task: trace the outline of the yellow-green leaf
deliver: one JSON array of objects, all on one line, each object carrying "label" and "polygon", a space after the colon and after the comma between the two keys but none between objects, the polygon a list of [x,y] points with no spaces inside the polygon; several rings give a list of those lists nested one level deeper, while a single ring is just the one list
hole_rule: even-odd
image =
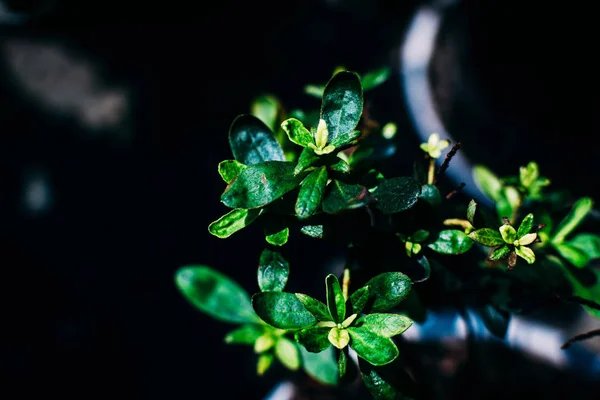
[{"label": "yellow-green leaf", "polygon": [[289,118],[282,123],[281,126],[286,133],[290,141],[294,143],[303,147],[307,147],[309,143],[313,143],[313,138],[309,130],[305,127],[303,123],[297,119],[293,118]]},{"label": "yellow-green leaf", "polygon": [[230,236],[234,233],[244,228],[253,222],[261,213],[263,209],[254,209],[250,210],[246,209],[234,209],[209,225],[208,229],[211,234],[220,238],[226,238]]},{"label": "yellow-green leaf", "polygon": [[335,346],[336,348],[341,349],[345,348],[349,344],[350,337],[346,329],[342,329],[334,327],[329,330],[328,337],[329,342]]}]

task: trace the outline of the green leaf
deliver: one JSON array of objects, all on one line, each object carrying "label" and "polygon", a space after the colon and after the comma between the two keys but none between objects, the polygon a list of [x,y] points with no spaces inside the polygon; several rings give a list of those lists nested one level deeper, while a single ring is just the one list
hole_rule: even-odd
[{"label": "green leaf", "polygon": [[298,175],[308,168],[314,165],[320,158],[312,149],[307,147],[302,150],[298,159],[297,164],[294,170],[294,175]]},{"label": "green leaf", "polygon": [[348,344],[350,339],[347,329],[342,329],[334,327],[329,330],[328,337],[329,342],[335,346],[336,348],[341,349],[345,348]]},{"label": "green leaf", "polygon": [[355,326],[364,328],[380,336],[388,337],[392,337],[400,334],[407,330],[412,324],[411,318],[398,314],[378,313],[374,313],[363,316],[355,322]]},{"label": "green leaf", "polygon": [[338,73],[332,77],[325,87],[321,108],[321,117],[326,123],[329,133],[329,142],[332,143],[338,142],[340,136],[355,129],[361,117],[363,105],[363,97],[360,79],[357,74],[345,71]]},{"label": "green leaf", "polygon": [[342,290],[337,277],[333,274],[329,274],[326,278],[327,298],[327,305],[330,312],[331,316],[335,322],[340,323],[345,319],[346,311],[345,301]]},{"label": "green leaf", "polygon": [[500,338],[504,338],[508,329],[508,325],[510,320],[510,315],[504,312],[492,305],[487,305],[482,307],[477,310],[484,324],[491,333]]},{"label": "green leaf", "polygon": [[285,161],[284,153],[274,134],[261,120],[254,116],[250,115],[239,115],[233,122],[229,131],[229,141],[232,152],[236,160],[243,164],[250,166],[256,164],[267,161]]},{"label": "green leaf", "polygon": [[322,302],[307,295],[299,293],[296,293],[296,297],[300,300],[307,310],[319,321],[331,321],[332,319],[331,315],[327,306]]},{"label": "green leaf", "polygon": [[324,193],[328,178],[326,166],[323,166],[311,172],[302,182],[295,208],[296,214],[299,219],[306,219],[315,213],[318,209],[321,203]]},{"label": "green leaf", "polygon": [[339,157],[338,160],[334,163],[330,165],[331,170],[337,172],[344,174],[350,173],[351,169],[348,163]]},{"label": "green leaf", "polygon": [[586,254],[577,248],[568,243],[561,243],[554,245],[555,248],[560,255],[572,264],[578,268],[582,268],[586,266],[590,259]]},{"label": "green leaf", "polygon": [[494,250],[488,259],[491,261],[496,261],[505,258],[511,251],[511,250],[506,244]]},{"label": "green leaf", "polygon": [[258,354],[265,352],[271,349],[275,344],[275,338],[270,334],[264,334],[258,338],[254,344],[254,352]]},{"label": "green leaf", "polygon": [[516,234],[518,238],[521,238],[530,232],[533,226],[533,221],[534,217],[532,213],[528,213],[523,219],[518,229],[517,234]]},{"label": "green leaf", "polygon": [[322,202],[322,207],[323,211],[329,214],[335,214],[344,211],[362,207],[368,204],[369,200],[369,193],[367,189],[360,185],[352,185],[336,180],[332,180],[331,189]]},{"label": "green leaf", "polygon": [[531,264],[535,262],[535,255],[533,251],[533,250],[528,247],[522,246],[518,246],[514,248],[517,255],[525,260],[529,264]]},{"label": "green leaf", "polygon": [[363,327],[351,327],[347,329],[351,339],[350,346],[356,351],[357,355],[375,366],[385,365],[393,361],[399,354],[399,352],[396,346],[391,339],[377,334]]},{"label": "green leaf", "polygon": [[468,236],[475,241],[485,246],[489,247],[493,247],[498,246],[504,244],[504,241],[499,231],[495,229],[487,228],[483,228],[471,232]]},{"label": "green leaf", "polygon": [[257,373],[260,377],[261,376],[267,371],[272,364],[274,360],[274,355],[271,353],[264,353],[259,356],[259,358],[257,364]]},{"label": "green leaf", "polygon": [[436,186],[430,184],[426,184],[421,186],[421,193],[419,197],[419,201],[423,201],[429,205],[434,208],[438,207],[441,203],[442,196],[439,190]]},{"label": "green leaf", "polygon": [[201,311],[220,321],[232,323],[256,323],[260,322],[253,310],[247,293],[235,281],[209,267],[192,265],[180,268],[175,275],[175,282],[178,288],[188,301]]},{"label": "green leaf", "polygon": [[318,353],[309,352],[301,346],[300,350],[302,358],[302,365],[306,373],[311,377],[317,381],[327,385],[336,385],[339,379],[338,368],[335,358],[335,352],[333,347],[329,346],[326,350]]},{"label": "green leaf", "polygon": [[405,370],[406,369],[398,357],[395,361],[385,366],[375,367],[363,360],[359,358],[359,367],[365,387],[368,389],[374,400],[412,400],[424,397],[419,395],[417,387]]},{"label": "green leaf", "polygon": [[570,233],[577,227],[592,208],[593,206],[593,202],[591,198],[587,197],[583,197],[576,202],[567,216],[561,221],[554,234],[552,241],[554,243],[561,243],[566,237]]},{"label": "green leaf", "polygon": [[521,196],[519,192],[515,187],[511,186],[506,186],[501,189],[499,193],[499,197],[496,204],[497,214],[502,217],[506,217],[512,219],[516,210],[518,209],[521,203]]},{"label": "green leaf", "polygon": [[349,304],[351,308],[350,310],[350,314],[360,314],[366,305],[370,298],[370,292],[368,286],[363,286],[365,287],[360,288],[353,293],[349,298]]},{"label": "green leaf", "polygon": [[593,234],[582,233],[577,235],[572,239],[566,242],[571,246],[579,250],[587,256],[590,260],[596,258],[600,258],[600,236]]},{"label": "green leaf", "polygon": [[339,376],[342,377],[346,374],[347,366],[347,359],[346,355],[344,351],[340,351],[339,353],[338,364]]},{"label": "green leaf", "polygon": [[304,89],[304,92],[309,95],[316,98],[321,99],[323,95],[325,88],[323,85],[306,85]]},{"label": "green leaf", "polygon": [[391,71],[389,67],[382,67],[364,74],[361,79],[362,86],[364,91],[370,90],[382,84],[389,78]]},{"label": "green leaf", "polygon": [[385,214],[394,214],[408,209],[414,205],[417,201],[421,192],[421,187],[417,181],[409,177],[399,177],[381,181],[373,193],[377,202],[376,207]]},{"label": "green leaf", "polygon": [[290,162],[276,161],[269,161],[250,166],[242,171],[232,183],[228,185],[220,200],[227,206],[231,208],[244,208],[249,209],[258,208],[266,205],[281,197],[288,192],[295,189],[299,184],[302,178],[293,174],[294,164]]},{"label": "green leaf", "polygon": [[387,272],[378,275],[369,280],[366,285],[369,289],[369,294],[374,300],[372,307],[372,312],[386,311],[396,306],[407,296],[410,291],[412,284],[411,280],[405,275],[399,272]]},{"label": "green leaf", "polygon": [[230,344],[237,344],[254,345],[257,339],[262,336],[265,332],[265,327],[257,324],[245,324],[239,328],[229,333],[225,337],[225,343]]},{"label": "green leaf", "polygon": [[517,232],[511,225],[505,224],[499,228],[499,231],[504,242],[508,244],[513,244],[514,242],[517,238]]},{"label": "green leaf", "polygon": [[323,238],[323,225],[306,225],[301,228],[301,232],[306,235],[315,238],[319,238],[319,239]]},{"label": "green leaf", "polygon": [[218,171],[223,180],[228,184],[232,182],[239,174],[243,169],[247,168],[247,166],[235,160],[224,160],[218,164]]},{"label": "green leaf", "polygon": [[309,143],[313,143],[313,138],[309,130],[305,127],[303,123],[297,119],[293,118],[289,118],[282,123],[281,126],[286,133],[290,141],[294,143],[303,147],[307,147]]},{"label": "green leaf", "polygon": [[273,251],[267,248],[262,251],[259,261],[258,274],[258,284],[261,291],[282,291],[287,283],[289,272],[289,265],[288,263],[279,252]]},{"label": "green leaf", "polygon": [[266,234],[265,239],[269,244],[277,246],[282,246],[287,243],[287,242],[289,238],[289,228],[287,227],[283,227],[282,229],[276,232],[270,234]]},{"label": "green leaf", "polygon": [[467,208],[467,219],[474,227],[474,220],[477,207],[477,203],[472,199],[469,203],[469,204]]},{"label": "green leaf", "polygon": [[429,236],[429,232],[425,230],[421,229],[419,229],[411,235],[411,241],[416,243],[420,243],[426,240]]},{"label": "green leaf", "polygon": [[211,234],[220,238],[226,238],[230,236],[234,233],[244,228],[250,224],[262,213],[262,209],[255,209],[251,210],[245,209],[234,209],[217,220],[208,225],[208,229]]},{"label": "green leaf", "polygon": [[342,147],[343,146],[349,144],[355,140],[361,135],[361,131],[359,130],[353,130],[339,135],[334,139],[336,140],[330,140],[330,145],[334,146],[336,148]]},{"label": "green leaf", "polygon": [[538,164],[532,161],[526,166],[520,167],[519,174],[520,182],[523,187],[528,188],[534,183],[539,176],[539,169]]},{"label": "green leaf", "polygon": [[299,329],[314,325],[317,321],[310,312],[306,309],[302,303],[293,293],[277,292],[260,292],[252,296],[252,305],[257,315],[270,325],[280,329]]},{"label": "green leaf", "polygon": [[492,172],[488,168],[481,165],[474,166],[472,171],[474,180],[477,186],[486,196],[495,201],[498,201],[500,198],[500,192],[502,188],[502,184],[498,177]]},{"label": "green leaf", "polygon": [[298,348],[295,343],[284,337],[280,337],[277,342],[275,348],[275,355],[283,365],[287,368],[291,370],[297,370],[300,366],[300,356]]},{"label": "green leaf", "polygon": [[331,344],[328,338],[329,332],[332,328],[322,327],[312,327],[296,332],[295,337],[298,342],[308,351],[313,353],[317,353],[323,351],[332,345]]},{"label": "green leaf", "polygon": [[472,247],[473,243],[470,237],[463,232],[458,230],[445,230],[440,232],[439,233],[437,239],[428,245],[428,247],[440,254],[448,254],[448,255],[465,253],[467,251]]},{"label": "green leaf", "polygon": [[278,100],[273,96],[266,95],[264,96],[260,96],[254,100],[251,106],[251,114],[258,118],[265,124],[273,131],[275,131],[277,127],[276,127],[278,111],[280,107]]}]

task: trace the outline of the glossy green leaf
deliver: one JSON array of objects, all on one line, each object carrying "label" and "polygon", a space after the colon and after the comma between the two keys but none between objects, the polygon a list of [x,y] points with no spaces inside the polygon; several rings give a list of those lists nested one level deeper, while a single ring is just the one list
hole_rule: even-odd
[{"label": "glossy green leaf", "polygon": [[330,144],[336,148],[339,148],[346,145],[350,144],[361,136],[361,131],[359,130],[353,130],[339,135],[334,139],[336,140],[330,140]]},{"label": "glossy green leaf", "polygon": [[386,311],[396,306],[407,296],[410,291],[412,284],[411,280],[405,275],[399,272],[387,272],[378,275],[369,280],[366,285],[369,289],[369,296],[374,299],[371,310],[374,312]]},{"label": "glossy green leaf", "polygon": [[530,232],[533,227],[533,223],[534,217],[532,213],[528,213],[523,219],[520,225],[519,226],[517,233],[517,238],[521,238]]},{"label": "glossy green leaf", "polygon": [[261,325],[255,324],[246,324],[231,332],[226,335],[224,341],[228,344],[237,344],[254,345],[257,339],[262,336],[265,332],[265,327]]},{"label": "glossy green leaf", "polygon": [[328,339],[330,343],[334,346],[339,349],[343,349],[348,345],[350,338],[347,330],[334,327],[330,329],[328,335]]},{"label": "glossy green leaf", "polygon": [[280,337],[277,341],[275,348],[275,354],[279,361],[287,368],[291,370],[297,370],[300,366],[300,355],[299,350],[296,344],[288,339],[284,337]]},{"label": "glossy green leaf", "polygon": [[249,166],[267,161],[285,161],[285,157],[282,149],[271,130],[259,119],[252,115],[239,115],[233,122],[229,131],[229,141],[232,152],[236,160],[241,163]]},{"label": "glossy green leaf", "polygon": [[522,246],[518,246],[516,247],[515,248],[515,253],[520,257],[524,259],[529,264],[531,264],[535,262],[535,255],[533,251],[533,250],[528,247]]},{"label": "glossy green leaf", "polygon": [[249,209],[258,208],[268,204],[281,197],[288,192],[296,188],[300,183],[302,177],[293,175],[294,164],[290,162],[274,161],[269,161],[250,166],[242,171],[238,176],[226,189],[221,197],[221,201],[227,206],[231,208],[244,208]]},{"label": "glossy green leaf", "polygon": [[487,228],[483,228],[471,232],[468,236],[475,241],[485,246],[490,247],[498,246],[504,244],[504,241],[499,231],[495,229]]},{"label": "glossy green leaf", "polygon": [[223,180],[228,184],[232,182],[239,174],[244,169],[248,167],[241,163],[236,160],[224,160],[218,164],[218,171]]},{"label": "glossy green leaf", "polygon": [[519,174],[520,182],[523,187],[528,188],[534,183],[539,176],[539,168],[536,162],[531,162],[526,166],[520,167]]},{"label": "glossy green leaf", "polygon": [[307,147],[302,150],[298,159],[297,164],[294,169],[294,175],[298,175],[308,168],[312,166],[320,160],[320,158],[312,149]]},{"label": "glossy green leaf", "polygon": [[327,305],[330,312],[331,316],[335,322],[340,323],[345,319],[346,311],[345,301],[342,290],[337,277],[333,274],[329,274],[326,278],[326,285]]},{"label": "glossy green leaf", "polygon": [[249,210],[247,209],[234,209],[217,220],[208,225],[208,229],[211,234],[220,238],[226,238],[230,236],[234,233],[244,228],[253,222],[262,212],[262,210],[256,209]]},{"label": "glossy green leaf", "polygon": [[492,305],[487,305],[477,310],[477,311],[485,325],[491,333],[500,338],[504,338],[508,329],[508,325],[510,320],[509,314],[503,311]]},{"label": "glossy green leaf", "polygon": [[346,355],[344,351],[340,351],[339,353],[338,364],[339,376],[342,377],[346,374],[347,368],[347,359]]},{"label": "glossy green leaf", "polygon": [[462,254],[469,250],[473,244],[473,240],[463,232],[458,230],[446,230],[439,232],[437,239],[428,245],[428,247],[437,252],[443,254]]},{"label": "glossy green leaf", "polygon": [[350,346],[356,351],[357,355],[375,366],[385,365],[393,361],[399,354],[398,349],[391,339],[377,334],[363,327],[351,327],[347,329],[351,339]]},{"label": "glossy green leaf", "polygon": [[473,167],[472,171],[474,182],[475,180],[476,185],[486,196],[495,201],[498,201],[500,198],[500,193],[502,188],[502,184],[498,177],[490,170],[488,168],[481,165],[477,165]]},{"label": "glossy green leaf", "polygon": [[306,225],[301,228],[301,232],[306,235],[315,238],[319,238],[319,239],[323,238],[323,225]]},{"label": "glossy green leaf", "polygon": [[278,100],[274,96],[266,95],[257,97],[252,103],[251,108],[251,114],[259,119],[273,131],[275,131],[277,127],[277,116],[279,111],[280,105]]},{"label": "glossy green leaf", "polygon": [[274,355],[271,353],[264,353],[259,356],[259,358],[257,364],[257,375],[261,376],[269,369],[272,364],[274,360]]},{"label": "glossy green leaf", "polygon": [[559,243],[554,246],[558,253],[564,258],[572,264],[578,268],[582,268],[586,266],[590,259],[584,252],[568,243]]},{"label": "glossy green leaf", "polygon": [[258,274],[258,284],[261,291],[282,291],[287,283],[289,272],[289,264],[279,252],[273,251],[267,248],[262,251],[259,261]]},{"label": "glossy green leaf", "polygon": [[384,337],[392,337],[400,334],[407,330],[412,324],[412,320],[404,315],[384,313],[374,313],[363,316],[356,320],[355,325],[357,327],[361,327]]},{"label": "glossy green leaf", "polygon": [[331,321],[332,318],[327,305],[322,302],[307,295],[299,293],[296,293],[296,297],[300,300],[307,310],[319,321]]},{"label": "glossy green leaf", "polygon": [[175,276],[175,282],[178,288],[188,301],[201,311],[218,320],[231,323],[256,323],[260,322],[253,310],[247,292],[235,282],[226,276],[207,266],[193,266],[180,267]]},{"label": "glossy green leaf", "polygon": [[265,239],[269,244],[277,246],[282,246],[287,243],[287,242],[289,238],[289,228],[284,226],[281,230],[268,234],[265,235]]},{"label": "glossy green leaf", "polygon": [[421,186],[421,193],[419,196],[419,201],[423,201],[429,205],[434,208],[438,207],[441,203],[442,198],[441,194],[439,190],[436,186],[430,184],[426,184]]},{"label": "glossy green leaf", "polygon": [[511,251],[510,247],[506,244],[494,250],[491,254],[488,259],[491,261],[496,261],[505,258]]},{"label": "glossy green leaf", "polygon": [[299,329],[314,325],[317,321],[313,315],[306,309],[302,303],[293,293],[277,292],[260,292],[252,296],[252,305],[257,315],[270,325],[280,329]]},{"label": "glossy green leaf", "polygon": [[561,243],[566,237],[570,233],[578,226],[593,207],[593,203],[592,199],[588,197],[585,197],[578,200],[573,206],[569,213],[560,223],[556,229],[552,242],[555,243]]},{"label": "glossy green leaf", "polygon": [[323,351],[331,346],[328,336],[331,328],[323,327],[312,327],[296,332],[295,337],[298,342],[309,352],[317,353]]},{"label": "glossy green leaf", "polygon": [[326,167],[323,166],[311,172],[302,182],[295,208],[296,214],[299,219],[305,219],[313,215],[318,209],[322,201],[328,177]]},{"label": "glossy green leaf", "polygon": [[336,385],[339,379],[338,368],[335,358],[335,351],[333,347],[329,346],[326,350],[318,353],[308,352],[304,347],[300,347],[303,368],[308,375],[317,381],[327,385]]},{"label": "glossy green leaf", "polygon": [[359,208],[368,204],[370,196],[368,190],[364,187],[360,185],[351,185],[337,180],[333,180],[330,186],[331,188],[322,203],[322,207],[323,211],[329,214],[336,214],[343,211]]},{"label": "glossy green leaf", "polygon": [[517,238],[517,231],[511,225],[505,224],[499,228],[499,231],[504,242],[508,244],[513,244],[514,242]]},{"label": "glossy green leaf", "polygon": [[350,173],[351,169],[348,163],[339,157],[338,160],[334,163],[329,166],[332,169],[330,170],[344,174]]},{"label": "glossy green leaf", "polygon": [[370,292],[368,286],[363,287],[358,289],[349,297],[348,302],[350,307],[349,312],[351,314],[360,314],[364,308],[367,304],[370,298]]},{"label": "glossy green leaf", "polygon": [[364,92],[370,90],[380,85],[386,81],[389,77],[391,73],[390,67],[382,67],[369,72],[365,74],[361,77],[361,81]]},{"label": "glossy green leaf", "polygon": [[414,205],[417,201],[421,192],[421,187],[417,181],[409,177],[398,177],[386,180],[379,183],[373,194],[377,202],[376,207],[385,214],[392,214],[407,210]]},{"label": "glossy green leaf", "polygon": [[297,119],[293,118],[289,118],[282,123],[281,126],[286,133],[290,141],[299,145],[303,147],[307,147],[309,143],[314,143],[312,135],[309,130],[305,127],[303,123]]},{"label": "glossy green leaf", "polygon": [[467,209],[467,219],[474,227],[474,220],[477,207],[477,203],[472,199],[469,203]]},{"label": "glossy green leaf", "polygon": [[332,143],[338,142],[339,137],[354,130],[358,124],[362,113],[363,103],[363,97],[360,79],[355,73],[346,71],[338,73],[332,77],[325,87],[321,108],[321,117],[326,123],[329,133],[329,142]]},{"label": "glossy green leaf", "polygon": [[586,233],[577,235],[568,241],[567,244],[579,250],[586,255],[589,259],[600,258],[600,236],[593,234],[589,234]]}]

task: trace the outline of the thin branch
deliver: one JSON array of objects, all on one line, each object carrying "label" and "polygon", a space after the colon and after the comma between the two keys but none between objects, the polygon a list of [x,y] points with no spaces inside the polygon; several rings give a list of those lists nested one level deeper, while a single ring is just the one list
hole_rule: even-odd
[{"label": "thin branch", "polygon": [[467,185],[463,182],[461,182],[461,184],[446,195],[445,198],[447,200],[451,198],[456,194]]},{"label": "thin branch", "polygon": [[600,336],[600,329],[596,329],[583,333],[579,334],[573,337],[564,343],[561,347],[561,349],[566,349],[570,347],[573,343],[591,338],[596,336]]},{"label": "thin branch", "polygon": [[438,180],[440,179],[448,168],[451,160],[454,157],[461,146],[461,142],[457,142],[447,154],[434,179],[432,183],[436,185]]}]

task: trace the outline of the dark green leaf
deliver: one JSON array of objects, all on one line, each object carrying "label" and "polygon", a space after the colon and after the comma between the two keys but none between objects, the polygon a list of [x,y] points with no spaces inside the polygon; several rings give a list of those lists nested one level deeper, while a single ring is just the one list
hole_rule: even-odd
[{"label": "dark green leaf", "polygon": [[330,140],[330,144],[334,146],[336,148],[338,148],[351,143],[361,135],[361,131],[359,130],[354,130],[338,135],[335,140]]},{"label": "dark green leaf", "polygon": [[301,228],[301,232],[308,236],[315,238],[319,238],[319,239],[323,238],[323,225],[306,225]]},{"label": "dark green leaf", "polygon": [[471,232],[468,236],[475,241],[485,246],[490,247],[498,246],[505,244],[499,231],[495,229],[487,228],[483,228]]},{"label": "dark green leaf", "polygon": [[251,223],[261,214],[262,210],[254,209],[250,210],[246,209],[234,209],[217,220],[208,225],[208,229],[211,234],[220,238],[226,238],[249,225]]},{"label": "dark green leaf", "polygon": [[426,240],[429,236],[429,232],[425,230],[421,229],[413,233],[410,238],[412,242],[419,243],[420,243]]},{"label": "dark green leaf", "polygon": [[331,316],[335,322],[340,323],[345,319],[346,311],[345,301],[342,290],[337,277],[333,274],[329,274],[326,278],[327,298],[327,305],[330,312]]},{"label": "dark green leaf", "polygon": [[474,227],[474,220],[477,207],[477,203],[473,200],[471,200],[467,208],[467,219]]},{"label": "dark green leaf", "polygon": [[509,314],[499,309],[492,305],[487,305],[477,310],[481,317],[485,325],[491,333],[500,338],[504,338],[508,329],[508,325],[510,318]]},{"label": "dark green leaf", "polygon": [[252,305],[256,313],[261,318],[270,325],[280,329],[299,329],[314,325],[317,321],[310,312],[306,309],[302,303],[293,293],[277,292],[260,292],[252,296]]},{"label": "dark green leaf", "polygon": [[329,143],[337,142],[342,135],[355,129],[361,117],[363,105],[363,97],[361,83],[359,77],[354,73],[345,71],[335,74],[327,84],[324,91],[321,109],[321,118],[325,120],[327,128],[329,132]]},{"label": "dark green leaf", "polygon": [[293,175],[294,164],[290,162],[274,161],[268,161],[260,164],[253,165],[243,170],[226,189],[221,197],[221,201],[227,206],[231,208],[244,208],[249,209],[261,207],[270,203],[297,187],[301,181],[301,177]]},{"label": "dark green leaf", "polygon": [[218,171],[223,180],[228,184],[232,182],[239,174],[242,170],[246,168],[247,166],[235,160],[224,160],[218,164]]},{"label": "dark green leaf", "polygon": [[175,281],[178,288],[188,301],[201,311],[223,322],[236,323],[256,323],[260,322],[253,310],[247,293],[235,282],[226,276],[206,266],[187,266],[179,269],[175,276]]},{"label": "dark green leaf", "polygon": [[430,184],[426,184],[421,186],[421,193],[418,200],[423,201],[429,205],[434,208],[438,207],[441,203],[442,196],[439,190],[436,186]]},{"label": "dark green leaf", "polygon": [[289,237],[289,228],[287,227],[283,227],[280,231],[269,234],[268,233],[265,237],[267,243],[277,246],[283,246],[288,241]]},{"label": "dark green leaf", "polygon": [[264,249],[260,256],[258,271],[258,284],[261,291],[281,291],[284,289],[288,279],[289,273],[289,265],[288,263],[279,252],[276,252],[269,249]]},{"label": "dark green leaf", "polygon": [[260,325],[256,324],[245,324],[239,328],[229,333],[225,337],[225,343],[230,344],[239,344],[254,345],[257,339],[265,333],[265,326]]},{"label": "dark green leaf", "polygon": [[391,339],[377,334],[365,328],[359,327],[351,327],[347,329],[351,339],[350,346],[356,351],[357,355],[375,366],[385,365],[393,361],[399,354],[398,349]]},{"label": "dark green leaf", "polygon": [[346,374],[347,366],[347,359],[346,355],[344,351],[340,351],[339,353],[338,364],[339,376],[342,377]]},{"label": "dark green leaf", "polygon": [[398,314],[378,313],[373,313],[361,317],[357,319],[354,326],[363,328],[384,337],[392,337],[400,334],[407,330],[412,324],[411,318]]},{"label": "dark green leaf", "polygon": [[318,209],[321,203],[324,193],[328,178],[326,166],[323,166],[313,171],[302,181],[300,190],[296,204],[295,209],[297,217],[301,219],[306,219],[315,213]]},{"label": "dark green leaf", "polygon": [[298,298],[309,312],[319,321],[331,321],[332,319],[329,310],[326,305],[322,302],[307,295],[299,293],[296,293],[297,298]]},{"label": "dark green leaf", "polygon": [[555,248],[560,255],[572,264],[578,268],[582,268],[586,266],[590,259],[587,255],[577,248],[567,243],[560,243],[554,245]]},{"label": "dark green leaf", "polygon": [[486,196],[495,201],[498,201],[500,198],[500,193],[502,188],[502,184],[498,177],[486,167],[479,165],[475,165],[472,170],[474,180],[477,186]]},{"label": "dark green leaf", "polygon": [[288,339],[284,337],[280,337],[277,341],[275,348],[275,355],[283,365],[287,368],[291,370],[297,370],[300,366],[300,356],[298,348],[296,344]]},{"label": "dark green leaf", "polygon": [[333,171],[345,174],[349,173],[351,169],[348,163],[342,159],[338,157],[336,162],[330,165],[330,167]]},{"label": "dark green leaf", "polygon": [[473,243],[470,237],[463,232],[458,230],[445,230],[440,232],[436,240],[432,243],[428,244],[428,247],[437,252],[443,254],[451,255],[452,254],[461,254],[466,252],[472,247]]},{"label": "dark green leaf", "polygon": [[489,258],[490,261],[496,261],[505,258],[510,253],[511,249],[505,244],[498,248],[493,251]]},{"label": "dark green leaf", "polygon": [[370,294],[368,286],[365,286],[355,291],[349,298],[349,302],[351,309],[349,314],[360,314],[366,305],[370,298]]},{"label": "dark green leaf", "polygon": [[323,201],[322,204],[323,211],[330,214],[335,214],[344,211],[362,207],[368,204],[370,196],[368,190],[364,187],[360,185],[351,185],[334,179],[331,184],[331,189]]},{"label": "dark green leaf", "polygon": [[383,67],[378,69],[371,71],[363,75],[361,79],[362,86],[364,91],[370,90],[382,84],[389,78],[391,71],[389,67]]},{"label": "dark green leaf", "polygon": [[333,347],[329,346],[326,350],[318,353],[308,352],[304,347],[300,347],[302,358],[302,364],[305,371],[308,375],[319,382],[328,385],[336,385],[339,379],[338,368],[335,358],[335,352]]},{"label": "dark green leaf", "polygon": [[531,230],[533,226],[533,221],[534,217],[532,213],[529,213],[529,214],[525,216],[520,225],[517,232],[517,237],[520,238],[529,233]]},{"label": "dark green leaf", "polygon": [[289,118],[282,123],[281,126],[287,134],[289,140],[303,147],[307,147],[309,143],[314,143],[313,137],[308,129],[306,129],[303,123],[297,119],[293,118]]},{"label": "dark green leaf", "polygon": [[320,327],[312,327],[296,332],[295,336],[296,340],[310,352],[315,353],[323,351],[332,345],[331,344],[328,338],[329,332],[332,328]]},{"label": "dark green leaf", "polygon": [[390,363],[385,366],[375,367],[363,360],[359,358],[359,368],[365,385],[371,394],[374,400],[412,400],[420,398],[416,384],[406,372],[399,358]]},{"label": "dark green leaf", "polygon": [[575,203],[567,216],[561,221],[554,234],[552,241],[554,243],[561,243],[569,233],[571,233],[581,222],[592,208],[594,203],[590,197],[585,197],[580,199]]},{"label": "dark green leaf", "polygon": [[417,181],[409,177],[399,177],[381,181],[373,193],[377,203],[376,207],[385,214],[391,214],[400,212],[406,210],[414,205],[417,201],[421,192],[421,187]]},{"label": "dark green leaf", "polygon": [[313,149],[306,147],[308,148],[304,148],[300,154],[297,164],[294,170],[294,175],[298,175],[311,166],[313,166],[316,162],[320,160],[320,157],[314,153]]},{"label": "dark green leaf", "polygon": [[373,277],[366,285],[369,289],[370,297],[374,298],[372,309],[373,312],[386,311],[396,306],[407,296],[410,291],[412,284],[411,280],[405,275],[399,272],[386,272]]},{"label": "dark green leaf", "polygon": [[285,161],[283,150],[272,132],[261,120],[254,116],[250,115],[239,115],[233,122],[230,128],[229,135],[229,141],[232,152],[237,161],[248,166],[267,161]]}]

